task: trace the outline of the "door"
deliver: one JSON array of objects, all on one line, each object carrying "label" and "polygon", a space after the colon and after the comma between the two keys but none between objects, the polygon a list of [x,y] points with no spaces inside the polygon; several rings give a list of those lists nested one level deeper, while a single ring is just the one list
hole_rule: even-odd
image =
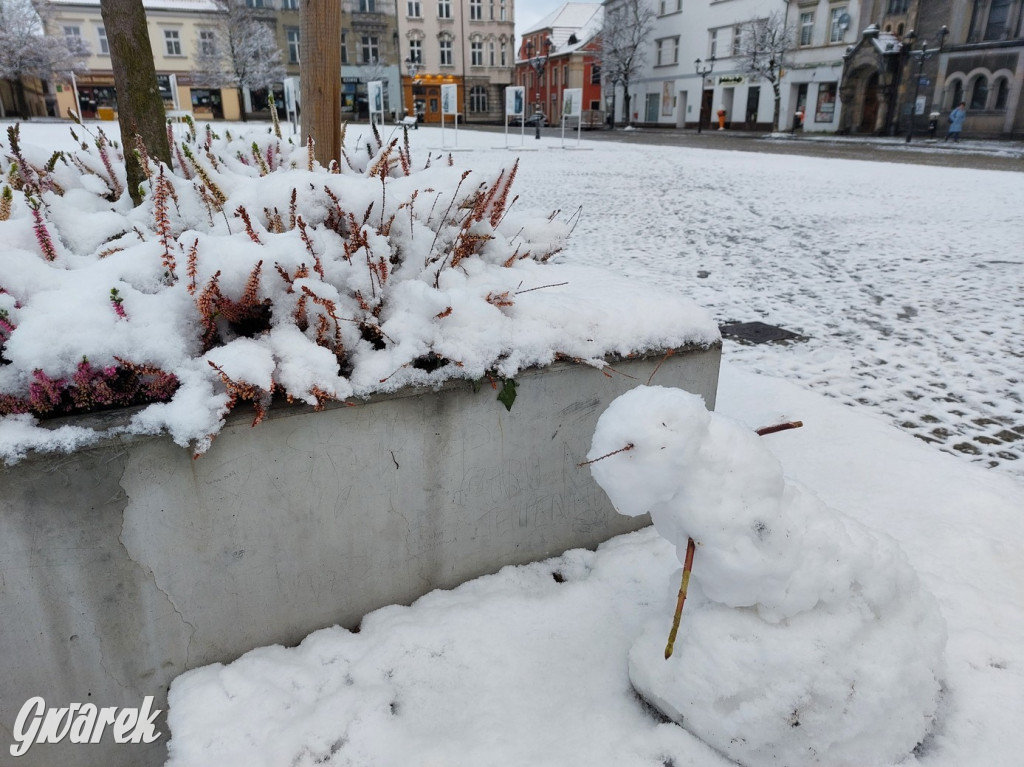
[{"label": "door", "polygon": [[878,77],[877,73],[873,73],[866,81],[865,86],[861,119],[859,127],[859,132],[866,133],[874,133],[876,129],[879,108],[878,89]]},{"label": "door", "polygon": [[685,128],[687,105],[687,92],[683,90],[678,92],[677,101],[678,106],[677,111],[677,117],[676,128]]},{"label": "door", "polygon": [[714,92],[711,88],[702,92],[701,110],[699,118],[702,128],[709,128],[711,123],[712,115],[713,98]]},{"label": "door", "polygon": [[660,95],[656,93],[649,93],[646,95],[645,114],[645,122],[652,123],[656,123],[658,120],[658,114],[660,106]]},{"label": "door", "polygon": [[760,96],[760,86],[753,86],[748,89],[745,122],[748,129],[753,129],[758,121],[759,104]]}]

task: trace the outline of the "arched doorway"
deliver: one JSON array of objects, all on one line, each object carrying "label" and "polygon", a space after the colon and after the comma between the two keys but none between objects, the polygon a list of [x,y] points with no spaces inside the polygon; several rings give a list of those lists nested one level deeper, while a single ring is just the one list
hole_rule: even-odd
[{"label": "arched doorway", "polygon": [[878,120],[879,102],[878,74],[876,70],[865,80],[862,98],[861,117],[857,130],[861,133],[871,133],[875,132]]}]

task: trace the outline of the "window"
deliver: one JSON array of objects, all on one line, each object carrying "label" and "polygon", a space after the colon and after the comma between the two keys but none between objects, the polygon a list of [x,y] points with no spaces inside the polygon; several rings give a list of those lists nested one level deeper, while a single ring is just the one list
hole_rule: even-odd
[{"label": "window", "polygon": [[182,54],[180,35],[179,30],[164,30],[165,49],[168,56],[181,56]]},{"label": "window", "polygon": [[63,27],[63,33],[66,40],[71,43],[77,45],[81,40],[81,29],[77,26],[68,25]]},{"label": "window", "polygon": [[601,65],[596,63],[591,66],[590,79],[591,84],[599,85],[601,82]]},{"label": "window", "polygon": [[903,14],[907,13],[909,5],[909,0],[889,0],[887,10],[887,14]]},{"label": "window", "polygon": [[840,24],[840,20],[844,20],[849,23],[848,17],[846,17],[847,10],[846,7],[837,7],[831,9],[830,16],[830,24],[829,43],[835,43],[842,42],[845,35],[845,31]]},{"label": "window", "polygon": [[216,34],[214,30],[208,29],[202,29],[198,34],[200,55],[207,56],[212,56],[216,54]]},{"label": "window", "polygon": [[407,7],[407,16],[411,18],[421,18],[421,5],[420,0],[408,0]]},{"label": "window", "polygon": [[494,0],[489,0],[489,20],[494,21],[495,19]]},{"label": "window", "polygon": [[710,30],[709,54],[709,58],[717,58],[717,50],[718,42],[717,38],[718,34],[718,30]]},{"label": "window", "polygon": [[359,12],[364,13],[376,13],[375,4],[376,0],[359,0]]},{"label": "window", "polygon": [[452,41],[449,39],[444,39],[440,41],[440,62],[441,66],[452,66],[453,57],[452,52]]},{"label": "window", "polygon": [[500,21],[507,21],[507,0],[500,0]]},{"label": "window", "polygon": [[507,44],[503,42],[500,48],[500,65],[503,67],[507,66],[508,62],[507,49]]},{"label": "window", "polygon": [[470,20],[483,20],[483,11],[482,0],[470,0]]},{"label": "window", "polygon": [[100,54],[109,55],[109,43],[104,26],[97,26],[97,32],[99,43],[99,50]]},{"label": "window", "polygon": [[1009,92],[1008,78],[1002,77],[996,81],[995,88],[996,96],[994,105],[994,109],[1001,110],[1006,110]]},{"label": "window", "polygon": [[665,15],[682,11],[681,10],[682,0],[659,0],[659,8],[658,15]]},{"label": "window", "polygon": [[664,66],[678,63],[678,53],[679,37],[664,38],[656,41],[656,66]]},{"label": "window", "polygon": [[481,85],[477,85],[470,88],[469,103],[469,112],[488,112],[488,100],[486,87]]},{"label": "window", "polygon": [[246,0],[246,6],[250,8],[259,8],[270,7],[270,0]]},{"label": "window", "polygon": [[418,39],[409,40],[409,60],[419,63],[422,63],[422,41]]},{"label": "window", "polygon": [[987,104],[988,90],[988,81],[985,76],[979,75],[973,82],[970,101],[968,105],[970,109],[977,110],[984,110]]},{"label": "window", "polygon": [[377,62],[379,58],[379,44],[377,36],[363,35],[361,39],[362,59],[362,63],[369,64]]},{"label": "window", "polygon": [[341,64],[348,64],[349,62],[348,50],[347,41],[347,33],[344,31],[342,31],[341,40]]},{"label": "window", "polygon": [[446,19],[450,19],[452,16],[450,0],[438,0],[438,18]]},{"label": "window", "polygon": [[742,49],[742,27],[737,26],[732,28],[732,34],[730,55],[735,56],[741,55]]},{"label": "window", "polygon": [[300,29],[295,27],[288,27],[286,30],[286,35],[288,55],[288,62],[294,64],[300,63]]},{"label": "window", "polygon": [[814,12],[806,12],[800,14],[799,46],[807,46],[811,45],[813,32],[814,20]]},{"label": "window", "polygon": [[298,10],[298,0],[281,0],[280,8],[286,10]]},{"label": "window", "polygon": [[484,61],[483,50],[483,43],[479,41],[474,41],[470,43],[471,53],[471,66],[483,66]]},{"label": "window", "polygon": [[991,0],[983,39],[987,41],[1007,39],[1008,28],[1007,30],[1013,0]]},{"label": "window", "polygon": [[494,67],[496,64],[496,50],[494,42],[490,42],[488,50],[489,58],[489,66]]}]

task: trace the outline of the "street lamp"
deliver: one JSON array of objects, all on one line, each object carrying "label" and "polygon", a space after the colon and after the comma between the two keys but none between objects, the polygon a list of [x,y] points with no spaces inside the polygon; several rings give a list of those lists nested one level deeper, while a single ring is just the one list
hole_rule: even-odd
[{"label": "street lamp", "polygon": [[702,127],[704,108],[704,101],[703,94],[705,77],[713,71],[716,56],[712,55],[705,63],[698,57],[695,61],[695,68],[696,72],[700,77],[700,86],[699,93],[700,103],[698,117],[698,133],[702,133]]},{"label": "street lamp", "polygon": [[418,56],[410,55],[404,61],[410,80],[410,101],[413,108],[413,115],[419,122],[419,116],[417,112],[415,97],[415,89],[416,77],[422,66]]},{"label": "street lamp", "polygon": [[[529,63],[533,68],[536,75],[536,94],[537,112],[542,114],[541,84],[541,79],[544,73],[552,45],[550,38],[545,38],[543,45],[543,55],[538,51],[538,56],[533,56],[534,45],[531,39],[526,42],[526,52]],[[540,120],[537,120],[536,125],[535,138],[540,140]]]},{"label": "street lamp", "polygon": [[[917,60],[917,74],[914,85],[914,94],[909,111],[906,139],[906,144],[911,142],[914,129],[917,109],[917,103],[925,60],[942,50],[945,37],[949,34],[948,28],[944,25],[938,30],[939,40],[939,45],[937,49],[929,50],[927,40],[922,41],[920,49],[909,51],[910,57]],[[907,33],[906,38],[911,46],[916,38],[916,33],[912,30]]]}]

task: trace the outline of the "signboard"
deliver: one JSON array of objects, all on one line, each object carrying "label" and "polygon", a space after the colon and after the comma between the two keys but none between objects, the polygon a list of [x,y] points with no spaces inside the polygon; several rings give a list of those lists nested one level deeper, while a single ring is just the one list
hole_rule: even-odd
[{"label": "signboard", "polygon": [[[367,83],[368,110],[369,109],[371,123],[376,122],[383,123],[383,82],[379,81],[371,81]],[[380,116],[377,120],[373,119],[378,115]]]},{"label": "signboard", "polygon": [[441,106],[442,115],[457,115],[458,111],[458,96],[456,84],[446,84],[441,86]]},{"label": "signboard", "polygon": [[582,89],[563,89],[563,107],[562,114],[563,118],[571,117],[580,118],[582,115]]},{"label": "signboard", "polygon": [[718,81],[719,85],[737,85],[742,84],[745,80],[744,76],[740,75],[731,75],[729,76],[719,76]]},{"label": "signboard", "polygon": [[525,111],[525,88],[521,86],[510,86],[505,88],[505,110],[506,116],[523,116]]}]

